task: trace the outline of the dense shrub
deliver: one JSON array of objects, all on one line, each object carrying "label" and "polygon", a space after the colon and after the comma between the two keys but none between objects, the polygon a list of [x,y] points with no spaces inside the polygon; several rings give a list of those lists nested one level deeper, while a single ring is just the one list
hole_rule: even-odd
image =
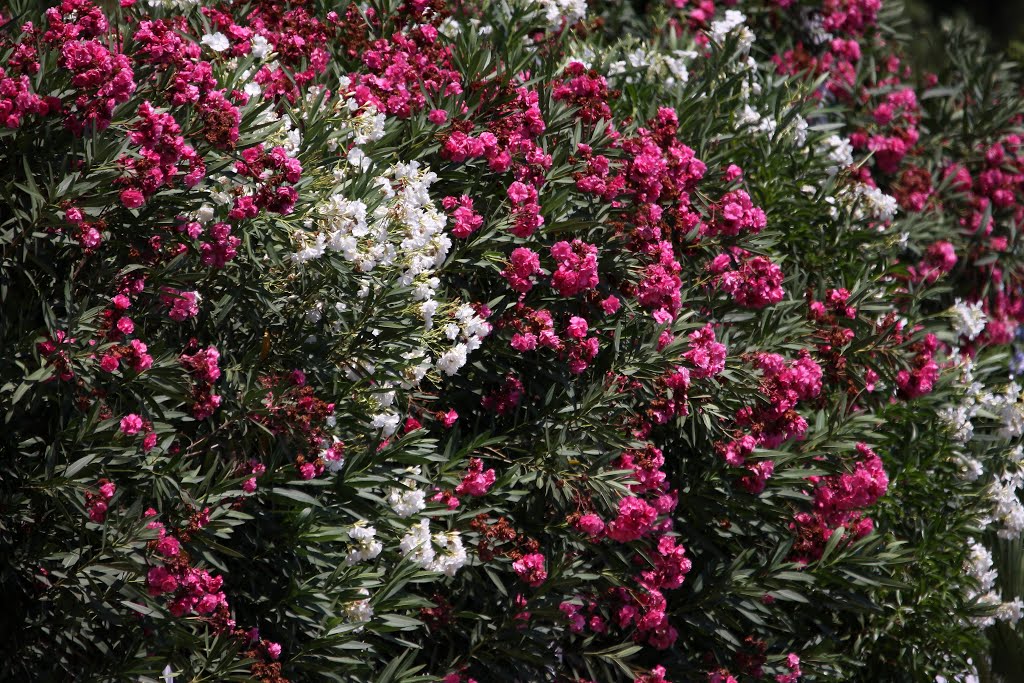
[{"label": "dense shrub", "polygon": [[[1024,314],[1019,228],[1024,217],[1024,165],[1018,76],[968,35],[950,36],[948,72],[921,75],[902,62],[897,10],[871,0],[743,3],[729,9],[682,0],[648,7],[572,0],[525,2],[254,2],[14,0],[0,20],[2,340],[0,364],[2,589],[15,618],[4,620],[2,671],[6,678],[109,680],[570,681],[929,680],[987,666],[988,639],[1013,651],[1024,590],[1014,584],[1024,513],[1017,494],[1024,418],[1013,339]],[[997,648],[994,668],[1013,667]]]}]

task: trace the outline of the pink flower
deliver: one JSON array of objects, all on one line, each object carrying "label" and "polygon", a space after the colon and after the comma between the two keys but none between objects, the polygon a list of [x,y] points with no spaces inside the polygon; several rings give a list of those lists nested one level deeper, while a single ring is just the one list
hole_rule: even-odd
[{"label": "pink flower", "polygon": [[129,414],[120,420],[120,429],[123,434],[130,436],[137,434],[143,428],[143,421],[141,417],[136,414]]},{"label": "pink flower", "polygon": [[586,623],[586,619],[584,615],[580,613],[580,606],[566,600],[559,605],[559,610],[565,615],[569,622],[569,630],[574,633],[582,633]]},{"label": "pink flower", "polygon": [[620,302],[618,298],[613,295],[611,295],[601,301],[600,305],[602,309],[606,314],[611,315],[618,311],[620,307]]},{"label": "pink flower", "polygon": [[510,288],[521,293],[527,293],[534,287],[532,276],[541,272],[539,257],[537,253],[528,248],[520,247],[512,251],[508,265],[501,273],[508,283]]},{"label": "pink flower", "polygon": [[654,667],[648,674],[642,675],[634,679],[634,683],[670,683],[665,677],[666,673],[666,669],[662,666],[659,665]]},{"label": "pink flower", "polygon": [[520,579],[532,587],[539,587],[547,579],[547,573],[544,567],[545,558],[543,554],[537,553],[532,553],[524,556],[519,560],[515,561],[512,566]]},{"label": "pink flower", "polygon": [[115,372],[119,366],[119,361],[116,355],[109,353],[103,356],[100,363],[101,369],[109,373]]},{"label": "pink flower", "polygon": [[469,467],[461,482],[455,489],[459,495],[481,496],[485,494],[495,482],[496,476],[494,469],[490,469],[485,472],[483,469],[483,463],[481,459],[477,458],[471,458]]},{"label": "pink flower", "polygon": [[173,557],[179,554],[180,550],[180,545],[178,540],[172,536],[165,536],[157,542],[157,551],[162,555],[166,557]]},{"label": "pink flower", "polygon": [[532,187],[518,181],[514,181],[509,187],[507,191],[507,195],[512,202],[516,204],[521,204],[535,199],[537,195],[536,190]]},{"label": "pink flower", "polygon": [[589,328],[586,320],[576,316],[572,316],[566,330],[566,335],[571,338],[580,339],[585,337]]},{"label": "pink flower", "polygon": [[631,496],[620,500],[618,517],[607,525],[607,536],[613,540],[623,543],[636,540],[650,532],[658,515],[657,510],[639,498]]},{"label": "pink flower", "polygon": [[453,409],[449,409],[446,413],[441,414],[440,418],[445,428],[449,429],[454,426],[459,416],[457,412]]},{"label": "pink flower", "polygon": [[558,265],[556,270],[552,275],[552,286],[563,296],[568,297],[596,287],[599,281],[597,266],[597,247],[575,238],[571,243],[562,240],[551,247],[551,253]]},{"label": "pink flower", "polygon": [[721,373],[724,369],[726,354],[726,347],[722,344],[717,342],[712,324],[708,323],[705,327],[690,334],[691,349],[682,355],[696,367],[692,374],[697,378],[707,378]]},{"label": "pink flower", "polygon": [[157,596],[177,590],[179,584],[178,579],[165,568],[165,567],[152,567],[147,574],[147,586],[149,595],[153,596]]},{"label": "pink flower", "polygon": [[597,515],[592,513],[581,516],[575,526],[580,530],[592,537],[600,536],[605,531],[605,525],[603,520]]},{"label": "pink flower", "polygon": [[483,217],[473,209],[473,199],[466,194],[458,198],[451,196],[444,198],[442,204],[446,211],[449,211],[454,219],[454,224],[451,230],[452,236],[463,239],[467,238],[482,226],[484,221]]},{"label": "pink flower", "polygon": [[173,321],[181,322],[198,315],[200,297],[198,292],[177,290],[169,287],[162,287],[160,299],[163,305],[168,308],[168,315]]},{"label": "pink flower", "polygon": [[128,189],[121,192],[120,197],[121,202],[126,208],[133,209],[139,208],[144,204],[145,200],[144,196],[140,191],[133,189]]},{"label": "pink flower", "polygon": [[435,109],[428,114],[428,120],[432,123],[439,126],[444,124],[447,120],[448,114],[445,110]]},{"label": "pink flower", "polygon": [[271,659],[276,661],[280,657],[282,650],[282,646],[277,643],[269,642],[266,646],[267,653]]},{"label": "pink flower", "polygon": [[89,506],[88,514],[91,521],[98,523],[102,523],[105,519],[106,513],[108,509],[108,504],[102,500],[94,500]]},{"label": "pink flower", "polygon": [[732,296],[738,305],[748,308],[759,309],[780,302],[785,295],[782,285],[784,275],[778,265],[763,256],[750,257],[748,253],[740,249],[734,249],[728,254],[721,254],[714,259],[707,269],[715,274],[714,283],[722,290]]}]

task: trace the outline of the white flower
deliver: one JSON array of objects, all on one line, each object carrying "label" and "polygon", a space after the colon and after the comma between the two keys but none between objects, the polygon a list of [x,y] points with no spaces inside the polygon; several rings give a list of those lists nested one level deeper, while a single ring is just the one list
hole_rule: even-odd
[{"label": "white flower", "polygon": [[304,245],[302,249],[290,255],[292,262],[298,265],[320,258],[324,254],[326,245],[326,239],[323,234],[318,234],[313,242]]},{"label": "white flower", "polygon": [[831,176],[835,175],[841,170],[853,164],[853,149],[848,139],[833,134],[827,138],[818,146],[817,151],[820,154],[824,154],[833,165],[827,168],[826,172]]},{"label": "white flower", "polygon": [[777,126],[777,122],[773,119],[762,115],[749,105],[745,105],[737,120],[738,128],[751,128],[756,132],[761,133],[769,137],[773,135]]},{"label": "white flower", "polygon": [[962,444],[969,442],[973,436],[973,426],[971,419],[978,409],[973,406],[960,405],[958,406],[945,406],[939,411],[938,416],[946,425],[953,440]]},{"label": "white flower", "polygon": [[403,490],[395,488],[390,488],[387,498],[388,503],[397,516],[403,518],[407,518],[421,511],[426,508],[425,497],[425,492],[421,490]]},{"label": "white flower", "polygon": [[261,87],[258,83],[250,81],[243,86],[243,92],[251,98],[255,98],[259,96],[262,91]]},{"label": "white flower", "polygon": [[173,669],[170,664],[165,666],[162,672],[161,677],[165,683],[174,683]]},{"label": "white flower", "polygon": [[975,458],[965,455],[959,455],[956,460],[960,468],[959,476],[966,481],[971,482],[977,481],[984,473],[984,467],[982,463]]},{"label": "white flower", "polygon": [[807,139],[808,123],[802,116],[796,115],[793,126],[792,133],[794,141],[797,147],[803,147],[806,143]]},{"label": "white flower", "polygon": [[215,213],[214,208],[208,204],[203,204],[196,212],[196,220],[205,225],[213,220]]},{"label": "white flower", "polygon": [[269,54],[271,47],[267,39],[261,35],[257,35],[252,38],[252,54],[256,59],[261,60],[265,58]]},{"label": "white flower", "polygon": [[351,165],[365,171],[371,166],[371,160],[363,151],[360,147],[354,147],[347,153],[347,162]]},{"label": "white flower", "polygon": [[1019,597],[1010,602],[1003,602],[997,609],[995,616],[995,620],[1009,622],[1011,626],[1015,626],[1024,614],[1024,602]]},{"label": "white flower", "polygon": [[454,38],[461,33],[462,28],[459,22],[452,17],[446,17],[438,28],[439,32],[449,38]]},{"label": "white flower", "polygon": [[[674,50],[671,55],[657,55],[656,60],[656,67],[654,77],[663,82],[665,86],[670,87],[687,83],[689,79],[687,64],[697,56],[697,52],[681,50]],[[661,70],[665,72],[664,76],[660,75]]]},{"label": "white flower", "polygon": [[201,43],[207,46],[212,50],[216,52],[222,52],[226,50],[230,47],[230,41],[225,35],[219,32],[216,32],[212,34],[206,34],[202,36]]},{"label": "white flower", "polygon": [[858,211],[858,215],[862,214],[871,219],[884,223],[892,220],[898,211],[898,203],[894,197],[884,194],[879,188],[870,186],[863,183],[855,183],[852,187],[852,201]]},{"label": "white flower", "polygon": [[1021,403],[1021,387],[1015,382],[1011,382],[1006,388],[1004,392],[998,394],[986,393],[979,395],[978,402],[982,404],[991,412],[998,414],[1003,423],[998,433],[1001,438],[1014,439],[1024,434],[1024,403]]},{"label": "white flower", "polygon": [[372,416],[371,423],[374,428],[380,429],[384,438],[389,437],[394,434],[397,429],[399,421],[399,415],[395,413],[381,413]]},{"label": "white flower", "polygon": [[[368,598],[348,602],[343,605],[342,612],[345,619],[349,622],[368,622],[375,614]],[[369,592],[365,589],[360,589],[359,594],[369,596]]]},{"label": "white flower", "polygon": [[443,354],[436,363],[436,368],[449,376],[456,374],[466,363],[468,350],[466,344],[461,343],[455,345],[453,348]]},{"label": "white flower", "polygon": [[402,538],[399,545],[400,550],[413,562],[425,568],[429,566],[434,561],[435,553],[431,540],[429,520],[425,518],[412,527]]},{"label": "white flower", "polygon": [[459,326],[453,323],[448,323],[442,328],[442,332],[448,340],[454,341],[458,336],[460,332]]},{"label": "white flower", "polygon": [[980,301],[970,304],[957,299],[951,311],[954,322],[954,329],[959,336],[965,336],[968,340],[972,341],[983,332],[988,321],[986,315],[982,309],[982,302]]},{"label": "white flower", "polygon": [[998,573],[993,567],[993,561],[991,553],[986,547],[972,538],[968,538],[967,542],[970,549],[966,563],[965,570],[970,577],[977,581],[979,588],[970,595],[976,595],[987,592],[993,587],[998,577]]},{"label": "white flower", "polygon": [[434,544],[440,548],[440,552],[435,551],[434,560],[425,566],[428,570],[439,572],[451,577],[469,561],[458,531],[444,533],[438,533],[433,536]]},{"label": "white flower", "polygon": [[714,42],[720,45],[724,43],[729,34],[738,28],[739,43],[738,47],[741,52],[746,52],[755,40],[755,37],[751,30],[743,25],[746,19],[745,15],[735,10],[727,10],[723,18],[712,22],[710,27],[709,36]]},{"label": "white flower", "polygon": [[375,539],[376,529],[360,519],[353,527],[348,530],[348,535],[353,543],[347,547],[345,564],[350,566],[360,562],[375,558],[381,553],[383,547],[381,542]]},{"label": "white flower", "polygon": [[585,17],[587,8],[586,0],[531,0],[536,5],[543,11],[546,21],[553,27],[558,28],[564,18],[566,25],[573,25]]},{"label": "white flower", "polygon": [[421,307],[421,314],[424,321],[424,330],[430,330],[433,326],[433,316],[437,310],[438,304],[436,300],[428,300],[423,303]]},{"label": "white flower", "polygon": [[992,520],[1000,524],[1001,528],[996,532],[1000,538],[1009,539],[1018,537],[1024,529],[1024,507],[1018,497],[1018,490],[1020,483],[1018,476],[1004,474],[1000,479],[992,482],[989,492],[993,503]]},{"label": "white flower", "polygon": [[172,9],[183,10],[187,10],[199,4],[200,0],[148,0],[148,5],[154,8],[158,8],[162,7]]}]

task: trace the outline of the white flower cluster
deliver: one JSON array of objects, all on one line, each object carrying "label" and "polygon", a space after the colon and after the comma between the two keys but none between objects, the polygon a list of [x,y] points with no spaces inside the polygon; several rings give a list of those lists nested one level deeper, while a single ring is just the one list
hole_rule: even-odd
[{"label": "white flower cluster", "polygon": [[990,517],[987,521],[998,525],[997,535],[1001,538],[1010,539],[1019,537],[1024,530],[1024,506],[1021,502],[1018,495],[1024,476],[1020,473],[1005,473],[991,483],[989,489],[989,495],[993,503],[993,508]]},{"label": "white flower cluster", "polygon": [[[443,35],[449,38],[453,39],[462,33],[463,27],[461,23],[453,17],[446,17],[438,27],[438,31]],[[491,25],[483,24],[479,18],[470,18],[468,21],[470,27],[477,30],[479,36],[487,36],[493,33],[493,28]]]},{"label": "white flower cluster", "polygon": [[999,591],[994,588],[999,572],[994,568],[991,553],[984,545],[969,537],[970,552],[965,567],[966,574],[977,582],[979,587],[967,589],[967,598],[976,599],[978,604],[995,607],[994,613],[990,616],[973,618],[973,623],[981,629],[994,625],[997,621],[1006,621],[1014,625],[1020,620],[1024,609],[1024,604],[1019,597],[1009,602],[1004,602]]},{"label": "white flower cluster", "polygon": [[402,552],[412,561],[426,570],[445,574],[447,576],[454,576],[456,572],[468,562],[468,557],[458,532],[441,532],[431,535],[429,519],[423,518],[404,535],[399,546]]},{"label": "white flower cluster", "polygon": [[807,141],[809,125],[807,121],[799,114],[795,116],[790,133],[792,136],[796,147],[803,148]]},{"label": "white flower cluster", "polygon": [[998,572],[993,567],[993,560],[990,551],[982,544],[968,537],[968,544],[970,549],[965,570],[970,577],[977,581],[979,586],[976,591],[972,591],[971,595],[978,595],[986,593],[992,589],[998,576]]},{"label": "white flower cluster", "polygon": [[272,46],[265,36],[257,34],[251,40],[251,53],[254,58],[258,60],[263,60],[272,52]]},{"label": "white flower cluster", "polygon": [[223,33],[219,32],[214,32],[216,33],[203,35],[200,42],[215,52],[222,52],[230,48],[230,41]]},{"label": "white flower cluster", "polygon": [[450,377],[455,374],[466,364],[468,354],[479,347],[483,339],[491,330],[491,326],[478,315],[471,306],[462,305],[455,311],[452,322],[447,323],[441,330],[447,339],[455,342],[453,346],[439,357],[436,363],[436,368]]},{"label": "white flower cluster", "polygon": [[738,38],[738,48],[740,52],[747,52],[755,40],[755,35],[745,24],[746,18],[743,13],[735,10],[726,10],[723,18],[712,22],[708,35],[713,42],[722,45],[730,34],[736,31]]},{"label": "white flower cluster", "polygon": [[770,137],[774,135],[777,125],[776,120],[767,116],[763,116],[755,109],[748,104],[743,109],[739,114],[737,118],[737,128],[742,129],[748,129],[754,132]]},{"label": "white flower cluster", "polygon": [[856,220],[871,220],[886,223],[892,220],[898,212],[898,204],[895,198],[884,193],[879,189],[857,181],[840,192],[840,196],[853,209],[853,215]]},{"label": "white flower cluster", "polygon": [[823,140],[818,146],[816,151],[820,155],[824,155],[832,165],[827,168],[827,173],[831,176],[833,176],[843,169],[853,164],[853,149],[848,139],[833,134]]},{"label": "white flower cluster", "polygon": [[148,6],[155,9],[159,8],[179,10],[188,10],[199,5],[201,0],[147,0]]},{"label": "white flower cluster", "polygon": [[978,337],[984,330],[988,321],[987,317],[982,308],[982,302],[978,301],[972,304],[957,299],[950,312],[955,324],[954,328],[958,336],[963,336],[972,341]]},{"label": "white flower cluster", "polygon": [[973,402],[959,405],[948,405],[939,410],[938,417],[945,425],[952,440],[961,444],[965,444],[973,438],[974,427],[971,420],[977,412],[978,408]]},{"label": "white flower cluster", "polygon": [[1024,406],[1022,390],[1021,386],[1015,382],[1011,382],[1002,393],[981,393],[978,399],[988,411],[997,415],[1003,423],[998,434],[1001,438],[1014,439],[1024,435]]},{"label": "white flower cluster", "polygon": [[[408,478],[401,481],[405,489],[390,488],[386,500],[396,515],[402,518],[407,518],[422,511],[426,507],[425,492],[416,488],[416,481]],[[415,473],[418,474],[418,468],[415,468]]]},{"label": "white flower cluster", "polygon": [[[938,411],[938,417],[944,424],[952,440],[960,444],[966,444],[973,438],[974,430],[973,419],[980,409],[979,398],[983,391],[983,385],[975,380],[973,360],[969,357],[962,356],[957,352],[950,356],[951,364],[959,370],[958,385],[964,389],[962,402],[957,405],[946,405]],[[965,480],[974,481],[983,473],[983,467],[980,462],[966,455],[960,455]]]},{"label": "white flower cluster", "polygon": [[[358,147],[379,140],[385,133],[386,117],[371,104],[361,106],[354,98],[348,97],[343,100],[336,100],[333,105],[334,109],[332,120],[335,126],[326,144],[329,151],[334,152],[341,146],[354,145]],[[342,92],[347,91],[351,83],[349,77],[341,77],[340,88]],[[307,106],[313,106],[318,93],[312,89],[307,97]]]},{"label": "white flower cluster", "polygon": [[[371,212],[363,200],[351,200],[338,193],[332,195],[316,209],[318,221],[296,235],[302,246],[290,256],[294,264],[301,265],[319,259],[329,252],[338,253],[363,273],[371,273],[382,267],[397,275],[397,285],[410,288],[410,299],[415,302],[425,331],[433,330],[441,304],[435,298],[441,280],[434,273],[444,262],[453,244],[445,229],[447,217],[434,206],[428,190],[438,176],[416,162],[397,164],[372,182],[382,202]],[[469,305],[456,307],[442,332],[452,346],[441,354],[436,363],[437,370],[451,376],[466,364],[468,355],[478,347],[491,328]],[[419,360],[411,374],[406,373],[405,380],[409,389],[422,379],[429,365],[429,354],[425,351],[406,355],[409,360]],[[397,427],[397,415],[377,415],[374,426],[389,436]]]},{"label": "white flower cluster", "polygon": [[624,59],[608,63],[607,76],[614,79],[621,76],[624,83],[633,83],[643,80],[669,87],[686,84],[689,79],[688,65],[698,56],[695,51],[677,49],[667,53],[648,51],[642,48],[637,48],[627,53]]},{"label": "white flower cluster", "polygon": [[371,420],[372,427],[381,431],[382,436],[385,438],[392,436],[397,430],[400,418],[397,413],[386,412],[388,413],[380,413],[372,415]]},{"label": "white flower cluster", "polygon": [[564,18],[566,27],[575,24],[586,16],[587,5],[586,0],[530,0],[530,5],[536,7],[543,13],[545,21],[553,28],[561,27]]},{"label": "white flower cluster", "polygon": [[608,65],[607,74],[609,78],[616,78],[620,76],[625,76],[622,80],[626,83],[633,83],[638,81],[651,67],[656,54],[642,47],[638,47],[625,54],[625,59],[612,62]]},{"label": "white flower cluster", "polygon": [[[951,439],[960,444],[966,444],[973,439],[975,428],[974,421],[979,415],[996,416],[1002,421],[998,434],[1000,438],[1013,439],[1024,435],[1024,404],[1020,385],[1012,382],[1001,392],[991,392],[975,379],[973,361],[956,353],[950,358],[959,368],[958,384],[965,390],[960,404],[944,406],[937,414],[945,424]],[[1010,469],[1000,474],[996,472],[987,490],[992,504],[991,513],[982,521],[986,524],[997,524],[997,534],[1002,538],[1016,538],[1024,531],[1024,508],[1017,493],[1024,483],[1024,473],[1018,468],[1024,456],[1024,446],[1018,445],[1010,453]],[[970,455],[961,452],[955,457],[963,478],[972,482],[978,480],[984,473],[984,464]]]},{"label": "white flower cluster", "polygon": [[376,558],[382,552],[383,546],[381,542],[376,539],[376,530],[373,526],[369,526],[365,521],[361,520],[354,524],[347,532],[352,543],[347,547],[345,561],[346,565],[351,566],[361,562]]},{"label": "white flower cluster", "polygon": [[[342,608],[343,617],[346,621],[354,623],[370,621],[374,614],[370,599],[368,598],[351,601],[344,604]],[[368,590],[364,589],[360,589],[359,594],[369,596]]]},{"label": "white flower cluster", "polygon": [[[935,683],[980,683],[980,679],[978,675],[977,669],[974,665],[972,660],[968,658],[967,663],[970,668],[962,673],[952,675],[950,679],[942,675],[937,675],[935,679]],[[950,658],[948,655],[944,655],[944,661],[948,662]]]}]

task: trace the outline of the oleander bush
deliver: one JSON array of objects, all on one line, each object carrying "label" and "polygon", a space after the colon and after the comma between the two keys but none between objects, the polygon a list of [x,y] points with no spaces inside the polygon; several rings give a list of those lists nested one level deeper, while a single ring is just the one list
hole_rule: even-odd
[{"label": "oleander bush", "polygon": [[934,681],[1016,674],[1024,653],[1024,505],[1024,398],[1013,378],[1024,369],[1017,331],[1024,319],[1024,99],[1020,74],[965,29],[944,37],[944,70],[926,74],[911,64],[899,6],[874,0],[604,2],[600,0],[376,0],[358,5],[324,0],[11,0],[0,15],[0,338],[0,511],[0,587],[9,615],[0,621],[0,678],[13,680],[531,682]]}]

